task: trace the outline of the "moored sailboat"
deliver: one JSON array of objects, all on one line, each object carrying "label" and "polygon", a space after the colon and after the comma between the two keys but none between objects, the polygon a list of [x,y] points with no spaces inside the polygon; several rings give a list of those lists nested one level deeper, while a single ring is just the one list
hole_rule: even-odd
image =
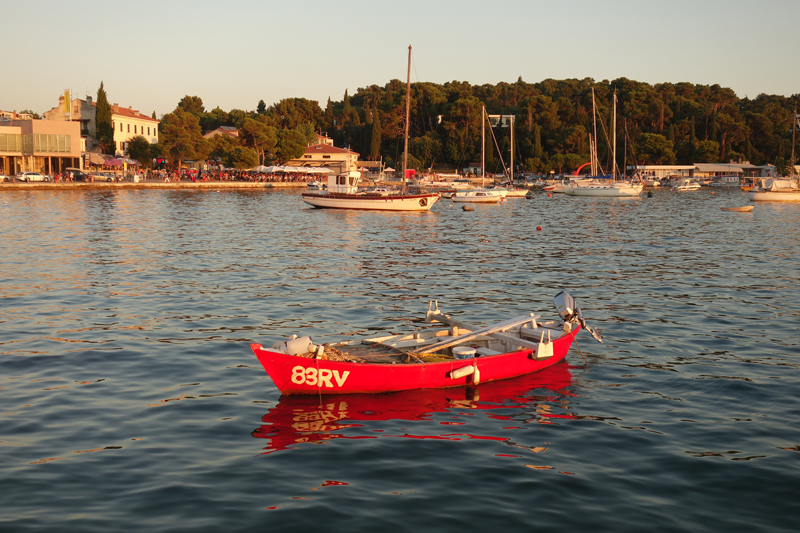
[{"label": "moored sailboat", "polygon": [[792,142],[792,152],[790,162],[790,166],[791,172],[790,176],[783,178],[764,178],[757,180],[753,187],[745,193],[748,198],[753,201],[800,201],[800,177],[795,166],[795,146],[797,125],[800,124],[800,115],[797,114],[797,108],[795,105]]},{"label": "moored sailboat", "polygon": [[[571,183],[568,189],[564,191],[567,195],[576,196],[615,197],[638,197],[643,189],[643,184],[626,182],[617,180],[616,145],[616,94],[613,95],[613,127],[612,172],[610,180],[599,180],[597,179],[582,183],[576,182]],[[594,109],[594,90],[593,93],[593,114],[595,117],[595,134],[591,149],[593,174],[594,174],[597,160],[596,147],[597,140],[596,131],[596,113]]]},{"label": "moored sailboat", "polygon": [[360,172],[348,169],[340,175],[328,175],[327,191],[302,193],[302,198],[304,202],[317,208],[352,209],[392,211],[429,211],[440,198],[439,193],[406,194],[406,174],[408,145],[410,105],[410,74],[411,46],[409,46],[409,62],[407,86],[406,105],[405,147],[403,165],[403,188],[399,194],[391,194],[381,195],[358,193],[358,184],[361,176]]}]

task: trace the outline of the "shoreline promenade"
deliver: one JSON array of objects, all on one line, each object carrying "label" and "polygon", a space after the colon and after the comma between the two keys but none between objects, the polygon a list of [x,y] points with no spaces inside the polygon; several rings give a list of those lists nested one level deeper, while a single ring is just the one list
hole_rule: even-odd
[{"label": "shoreline promenade", "polygon": [[0,190],[109,190],[132,189],[262,189],[307,188],[306,182],[256,182],[234,181],[209,181],[205,182],[179,181],[166,182],[158,180],[135,182],[52,182],[18,183],[0,183]]}]

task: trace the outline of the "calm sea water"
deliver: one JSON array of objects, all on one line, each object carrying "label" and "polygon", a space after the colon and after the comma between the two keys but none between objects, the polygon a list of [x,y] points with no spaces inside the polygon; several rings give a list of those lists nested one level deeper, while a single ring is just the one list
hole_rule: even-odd
[{"label": "calm sea water", "polygon": [[[618,531],[797,531],[800,490],[800,205],[759,203],[752,213],[722,212],[719,207],[747,203],[738,190],[677,193],[662,189],[637,199],[598,199],[540,195],[465,212],[445,199],[429,213],[384,213],[314,210],[304,207],[297,191],[2,191],[0,255],[0,531]],[[575,296],[590,324],[603,330],[605,345],[581,333],[566,362],[544,372],[468,390],[416,391],[392,395],[283,399],[250,351],[248,342],[268,344],[296,332],[324,342],[382,331],[413,331],[432,299],[446,312],[486,323],[531,311],[554,316],[552,297],[563,287]]]}]

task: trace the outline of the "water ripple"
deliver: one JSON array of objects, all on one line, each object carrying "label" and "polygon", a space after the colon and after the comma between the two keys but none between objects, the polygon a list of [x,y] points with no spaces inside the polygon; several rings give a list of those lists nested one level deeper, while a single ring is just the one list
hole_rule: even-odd
[{"label": "water ripple", "polygon": [[[0,191],[0,212],[6,221],[25,221],[25,225],[7,227],[0,244],[4,267],[0,283],[0,529],[91,531],[305,531],[322,528],[358,530],[377,527],[396,531],[491,530],[639,531],[643,522],[660,531],[793,531],[799,455],[800,308],[798,206],[761,203],[750,213],[721,212],[718,207],[745,203],[737,189],[684,195],[658,189],[651,199],[598,199],[537,196],[464,212],[445,200],[427,213],[381,213],[314,210],[302,206],[296,191]],[[564,287],[577,298],[591,324],[603,330],[605,345],[581,336],[568,362],[545,372],[481,387],[360,397],[282,398],[249,350],[249,342],[268,343],[300,331],[324,343],[377,331],[412,332],[432,298],[446,311],[483,323],[531,311],[552,313],[552,296]]]}]

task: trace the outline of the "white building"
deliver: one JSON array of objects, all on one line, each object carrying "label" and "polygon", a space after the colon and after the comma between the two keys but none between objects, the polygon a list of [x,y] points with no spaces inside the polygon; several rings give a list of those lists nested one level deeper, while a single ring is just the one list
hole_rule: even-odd
[{"label": "white building", "polygon": [[111,106],[112,114],[112,125],[114,132],[114,137],[115,155],[119,156],[124,155],[129,140],[138,136],[142,136],[152,144],[158,143],[158,128],[160,121],[134,110],[130,107],[127,108],[121,107],[116,103]]},{"label": "white building", "polygon": [[[152,144],[158,143],[158,127],[159,121],[130,108],[124,108],[115,103],[111,105],[112,117],[112,125],[114,132],[114,145],[115,155],[120,156],[124,155],[127,143],[131,138],[142,135]],[[84,99],[75,98],[70,100],[69,106],[65,106],[65,97],[69,98],[69,91],[59,96],[59,105],[45,112],[43,117],[47,120],[58,121],[70,121],[80,123],[80,130],[85,143],[85,150],[91,151],[98,146],[96,135],[96,103],[89,95]]]}]

